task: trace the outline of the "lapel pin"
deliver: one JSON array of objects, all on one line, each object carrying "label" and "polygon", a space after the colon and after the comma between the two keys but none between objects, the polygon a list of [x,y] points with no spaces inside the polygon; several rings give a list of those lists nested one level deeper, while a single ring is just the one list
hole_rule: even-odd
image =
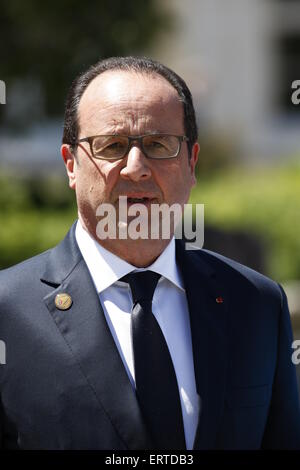
[{"label": "lapel pin", "polygon": [[220,296],[216,298],[216,302],[219,303],[223,303],[224,301],[223,297]]},{"label": "lapel pin", "polygon": [[57,294],[55,298],[55,304],[57,309],[62,310],[66,310],[70,308],[72,304],[72,299],[70,295],[66,293],[60,293],[62,294]]}]

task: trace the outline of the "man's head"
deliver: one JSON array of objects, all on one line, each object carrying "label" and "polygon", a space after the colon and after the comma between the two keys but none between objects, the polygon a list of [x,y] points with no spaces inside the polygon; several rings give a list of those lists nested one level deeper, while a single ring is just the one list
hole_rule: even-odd
[{"label": "man's head", "polygon": [[[108,203],[116,208],[118,222],[119,196],[126,196],[130,199],[145,198],[143,204],[149,209],[154,204],[179,204],[183,206],[188,200],[191,188],[195,183],[195,167],[199,150],[194,110],[190,93],[183,80],[163,66],[148,59],[129,58],[111,59],[98,63],[74,82],[67,102],[62,154],[69,178],[69,184],[76,192],[79,217],[86,230],[97,240],[96,230],[98,219],[96,213],[99,206]],[[151,134],[165,134],[173,136],[181,136],[178,155],[173,158],[154,159],[147,157],[139,141],[133,141],[126,154],[121,158],[110,160],[103,159],[103,149],[96,155],[87,141],[78,142],[89,137],[114,135],[131,137]],[[98,241],[106,248],[135,265],[147,265],[155,259],[167,244],[168,240],[123,240],[107,239]],[[112,149],[121,148],[119,140],[109,144]],[[154,142],[154,146],[160,146],[160,142]]]},{"label": "man's head", "polygon": [[81,74],[73,81],[68,94],[65,107],[65,115],[63,137],[62,143],[76,142],[79,134],[78,109],[81,98],[88,85],[98,76],[106,71],[125,71],[153,75],[158,74],[167,80],[177,92],[183,107],[184,127],[185,134],[188,138],[188,148],[190,154],[193,144],[197,141],[198,133],[194,107],[191,94],[184,80],[173,71],[164,65],[152,59],[128,56],[130,57],[114,57],[102,60],[97,63]]}]

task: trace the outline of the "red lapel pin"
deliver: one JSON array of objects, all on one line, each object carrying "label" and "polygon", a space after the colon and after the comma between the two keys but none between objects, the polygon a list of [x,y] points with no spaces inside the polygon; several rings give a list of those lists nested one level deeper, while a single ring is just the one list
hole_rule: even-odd
[{"label": "red lapel pin", "polygon": [[223,303],[224,301],[223,297],[220,296],[216,298],[216,302],[219,303]]}]

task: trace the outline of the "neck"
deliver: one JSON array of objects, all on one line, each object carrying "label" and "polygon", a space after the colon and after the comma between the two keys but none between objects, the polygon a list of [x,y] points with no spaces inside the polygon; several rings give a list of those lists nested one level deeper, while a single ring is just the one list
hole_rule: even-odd
[{"label": "neck", "polygon": [[146,267],[152,264],[161,254],[169,243],[173,235],[167,239],[141,239],[133,240],[129,238],[123,239],[98,239],[96,232],[96,228],[83,221],[79,214],[79,218],[83,228],[102,246],[109,251],[132,265],[138,267]]}]

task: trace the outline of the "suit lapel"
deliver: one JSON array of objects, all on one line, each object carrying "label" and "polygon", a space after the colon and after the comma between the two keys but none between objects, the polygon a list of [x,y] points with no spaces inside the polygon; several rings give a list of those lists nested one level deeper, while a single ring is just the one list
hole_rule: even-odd
[{"label": "suit lapel", "polygon": [[[74,224],[64,241],[50,252],[45,272],[41,280],[57,288],[43,299],[58,328],[76,359],[85,378],[98,400],[99,405],[108,415],[120,438],[128,449],[144,449],[149,447],[149,442],[137,402],[135,394],[106,321],[100,301],[86,265],[78,248],[75,238],[75,226]],[[55,303],[55,298],[58,293],[68,293],[72,299],[72,306],[67,310],[57,310]]]},{"label": "suit lapel", "polygon": [[228,354],[227,314],[228,304],[228,296],[223,286],[219,284],[214,271],[204,260],[201,250],[185,250],[183,242],[176,240],[176,253],[178,262],[183,275],[190,315],[194,362],[196,384],[201,403],[199,421],[193,449],[215,449],[218,428],[224,403],[225,383]]},{"label": "suit lapel", "polygon": [[[99,407],[109,415],[111,422],[125,447],[132,450],[149,448],[149,440],[137,402],[135,394],[107,324],[101,304],[88,270],[75,240],[75,223],[62,243],[49,252],[46,268],[41,280],[55,289],[45,297],[44,301],[58,328],[76,359],[85,378],[98,400]],[[218,427],[224,403],[226,368],[228,360],[227,325],[228,296],[211,267],[204,261],[201,251],[185,250],[183,242],[176,240],[176,255],[184,280],[190,315],[196,384],[201,400],[200,417],[193,449],[211,449],[215,447]],[[65,311],[56,309],[55,300],[58,293],[66,293],[70,295],[73,303],[69,309]],[[217,303],[218,296],[222,298],[223,302]]]}]

